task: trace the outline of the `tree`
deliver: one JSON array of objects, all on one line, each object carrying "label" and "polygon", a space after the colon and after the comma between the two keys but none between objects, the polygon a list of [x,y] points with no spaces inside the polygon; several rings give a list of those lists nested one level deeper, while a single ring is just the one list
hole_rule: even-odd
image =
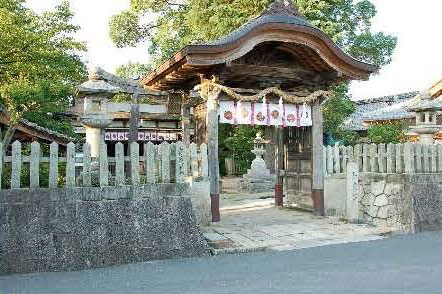
[{"label": "tree", "polygon": [[[129,9],[111,18],[110,23],[110,37],[118,47],[132,46],[145,41],[150,41],[149,51],[154,57],[153,65],[157,65],[187,44],[209,42],[229,33],[236,29],[254,17],[259,16],[262,11],[269,6],[273,0],[137,0],[132,0]],[[339,46],[355,58],[380,66],[390,63],[392,54],[397,42],[396,38],[381,32],[373,33],[371,29],[371,22],[376,13],[375,6],[368,0],[355,1],[351,0],[294,0],[301,14],[309,21],[328,35]],[[358,139],[355,133],[341,128],[341,124],[355,109],[354,105],[346,94],[348,90],[347,83],[334,88],[336,96],[325,104],[325,127],[332,136],[344,142],[353,142]]]},{"label": "tree", "polygon": [[116,76],[127,79],[138,79],[143,77],[147,75],[151,70],[151,66],[147,64],[135,63],[129,63],[125,65],[121,65],[116,68]]},{"label": "tree", "polygon": [[[135,79],[139,79],[147,75],[151,71],[151,67],[149,64],[133,63],[129,63],[125,65],[121,65],[116,68],[116,76],[123,79],[130,80]],[[129,102],[133,102],[133,97],[126,93],[119,93],[113,97],[112,100],[114,102],[124,103]],[[138,97],[139,103],[146,104],[152,103],[152,99],[146,96]]]},{"label": "tree", "polygon": [[3,146],[7,149],[18,123],[22,118],[26,118],[40,125],[72,135],[74,131],[67,120],[56,117],[57,113],[65,110],[68,105],[75,86],[86,78],[86,68],[78,54],[86,50],[84,43],[76,41],[72,35],[80,29],[71,23],[73,17],[68,1],[64,1],[52,11],[39,15],[25,7],[25,0],[0,0],[0,63],[0,105],[6,109],[10,116],[10,125],[3,139]]},{"label": "tree", "polygon": [[[187,44],[212,41],[234,30],[252,18],[257,16],[274,1],[268,0],[189,0],[185,1],[175,0],[132,0],[129,9],[111,18],[110,23],[110,36],[117,46],[122,47],[135,45],[146,40],[150,41],[150,51],[154,56],[157,64],[167,58]],[[308,20],[331,37],[342,48],[356,58],[379,65],[384,65],[390,63],[392,53],[396,45],[396,38],[382,33],[371,33],[371,22],[376,13],[374,5],[368,0],[357,1],[349,0],[296,0],[300,13]],[[152,17],[152,13],[155,17],[150,22],[145,20]]]},{"label": "tree", "polygon": [[357,143],[358,135],[356,132],[341,128],[344,122],[355,110],[356,106],[347,94],[348,90],[348,84],[344,83],[334,87],[332,90],[335,95],[324,103],[323,111],[324,119],[324,129],[328,140],[327,144],[334,144],[330,141],[338,140],[341,144],[348,145],[353,145]]}]

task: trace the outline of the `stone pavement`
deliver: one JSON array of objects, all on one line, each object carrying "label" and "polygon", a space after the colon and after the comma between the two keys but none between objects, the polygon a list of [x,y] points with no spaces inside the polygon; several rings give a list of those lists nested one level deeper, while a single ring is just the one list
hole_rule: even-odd
[{"label": "stone pavement", "polygon": [[211,246],[213,255],[224,253],[233,253],[264,250],[289,250],[343,243],[366,241],[381,239],[388,232],[377,227],[363,224],[350,224],[333,217],[318,217],[309,212],[290,209],[279,209],[274,207],[271,193],[242,194],[238,193],[226,193],[221,195],[221,223],[213,223],[208,227],[204,228],[205,236]]}]

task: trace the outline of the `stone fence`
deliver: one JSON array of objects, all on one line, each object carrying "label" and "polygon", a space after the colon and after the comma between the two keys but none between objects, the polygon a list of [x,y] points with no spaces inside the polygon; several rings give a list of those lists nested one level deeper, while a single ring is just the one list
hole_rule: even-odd
[{"label": "stone fence", "polygon": [[422,173],[442,173],[442,145],[438,144],[431,145],[427,145],[412,143],[407,143],[403,144],[365,144],[353,146],[341,146],[335,145],[334,147],[328,146],[323,148],[324,156],[324,174],[333,174],[346,173],[347,165],[348,162],[357,162],[360,172],[391,173],[403,174]]},{"label": "stone fence", "polygon": [[[101,144],[99,158],[91,158],[91,148],[89,144],[84,144],[80,159],[76,153],[76,144],[68,143],[65,157],[59,156],[59,146],[55,142],[50,145],[49,157],[42,157],[40,144],[36,142],[31,144],[29,155],[23,154],[22,145],[18,140],[12,144],[12,156],[0,157],[0,180],[2,176],[2,170],[5,175],[10,177],[10,183],[9,187],[0,187],[4,189],[33,188],[33,189],[41,187],[41,163],[49,164],[48,188],[64,187],[68,188],[80,186],[85,187],[98,187],[132,185],[160,183],[185,183],[188,178],[199,179],[206,182],[208,178],[208,164],[207,147],[205,143],[199,147],[193,143],[187,146],[183,142],[171,143],[164,142],[158,146],[150,142],[144,145],[144,152],[140,157],[140,145],[135,142],[130,145],[129,156],[125,156],[123,143],[115,144],[115,157],[108,157],[107,144]],[[21,175],[24,164],[29,168],[29,183],[21,183]],[[65,169],[61,175],[60,163],[65,163]],[[10,175],[6,175],[5,168],[8,164]],[[112,166],[114,175],[109,173]],[[63,180],[59,181],[61,176]]]}]

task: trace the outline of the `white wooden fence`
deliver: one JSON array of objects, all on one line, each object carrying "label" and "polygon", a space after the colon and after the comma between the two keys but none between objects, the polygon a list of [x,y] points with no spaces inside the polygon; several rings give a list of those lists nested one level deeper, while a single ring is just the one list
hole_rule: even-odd
[{"label": "white wooden fence", "polygon": [[[155,145],[151,142],[144,144],[144,154],[139,154],[140,147],[138,143],[131,143],[130,148],[130,156],[124,156],[124,145],[120,142],[115,145],[115,157],[109,157],[106,144],[100,145],[100,157],[91,159],[91,149],[89,144],[83,144],[82,161],[76,155],[76,144],[68,143],[65,157],[59,157],[59,145],[53,142],[50,146],[49,157],[41,157],[40,143],[35,142],[31,144],[30,155],[24,156],[22,150],[22,144],[16,140],[12,145],[12,154],[4,158],[0,157],[0,180],[6,166],[10,164],[10,187],[3,187],[4,189],[11,188],[40,188],[40,163],[49,163],[48,186],[52,188],[61,186],[70,187],[80,186],[85,187],[95,186],[126,185],[138,185],[146,183],[184,183],[188,177],[201,177],[206,180],[208,179],[208,164],[207,147],[205,143],[199,147],[193,143],[187,146],[183,142],[171,143],[164,142],[159,145]],[[25,187],[21,180],[21,172],[24,165],[29,165],[29,186]],[[59,179],[59,164],[63,161],[66,165],[63,183]],[[111,166],[115,168],[115,177],[109,173]],[[130,169],[130,177],[125,175],[128,165]],[[81,171],[77,171],[79,165]],[[0,151],[2,146],[0,142]]]},{"label": "white wooden fence", "polygon": [[442,173],[442,145],[438,144],[430,145],[426,145],[415,143],[406,143],[402,144],[366,144],[351,146],[328,146],[323,148],[324,156],[324,173],[331,174],[345,173],[348,161],[353,161],[358,164],[360,172],[391,173],[396,173],[400,174],[405,173],[409,174],[414,173]]}]

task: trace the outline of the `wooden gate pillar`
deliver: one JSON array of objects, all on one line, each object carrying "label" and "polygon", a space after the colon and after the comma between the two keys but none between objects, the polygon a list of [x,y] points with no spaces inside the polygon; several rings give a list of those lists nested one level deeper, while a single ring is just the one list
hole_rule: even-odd
[{"label": "wooden gate pillar", "polygon": [[321,99],[319,99],[313,104],[312,115],[313,124],[312,127],[312,151],[313,167],[312,190],[312,195],[314,207],[315,214],[323,216],[325,214],[324,207],[324,185],[323,162],[323,112],[321,104]]},{"label": "wooden gate pillar", "polygon": [[186,146],[190,144],[190,108],[185,105],[185,103],[183,103],[181,108],[182,120],[181,118],[182,130],[182,140],[183,142]]},{"label": "wooden gate pillar", "polygon": [[218,147],[218,97],[220,93],[218,89],[214,89],[208,92],[207,99],[207,115],[206,119],[207,125],[207,137],[208,153],[209,163],[208,161],[209,172],[210,190],[211,204],[212,222],[220,222],[219,198],[220,188],[219,182],[220,182],[219,170]]},{"label": "wooden gate pillar", "polygon": [[276,155],[275,162],[275,166],[276,180],[274,194],[275,192],[275,207],[283,207],[283,176],[281,173],[284,167],[284,149],[283,128],[279,125],[275,130],[275,151]]}]

